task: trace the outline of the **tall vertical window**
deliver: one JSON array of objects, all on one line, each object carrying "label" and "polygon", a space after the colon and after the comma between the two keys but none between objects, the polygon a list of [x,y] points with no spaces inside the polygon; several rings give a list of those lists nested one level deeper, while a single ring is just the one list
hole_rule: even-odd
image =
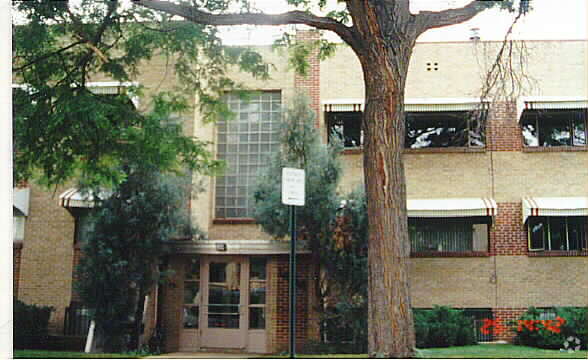
[{"label": "tall vertical window", "polygon": [[259,257],[252,257],[250,263],[249,287],[250,291],[249,298],[249,329],[265,329],[266,316],[265,312],[266,298],[266,282],[267,278],[266,273],[266,259]]},{"label": "tall vertical window", "polygon": [[200,263],[198,258],[191,258],[185,265],[184,295],[183,298],[183,328],[198,328],[199,318],[200,292]]},{"label": "tall vertical window", "polygon": [[251,193],[256,183],[259,171],[267,165],[270,155],[279,149],[279,132],[281,113],[281,94],[277,91],[267,92],[253,92],[244,97],[240,97],[236,94],[227,94],[225,98],[230,110],[236,115],[233,119],[218,121],[217,153],[218,158],[224,160],[227,166],[224,175],[216,178],[215,205],[215,218],[249,218],[253,216],[253,201]]}]

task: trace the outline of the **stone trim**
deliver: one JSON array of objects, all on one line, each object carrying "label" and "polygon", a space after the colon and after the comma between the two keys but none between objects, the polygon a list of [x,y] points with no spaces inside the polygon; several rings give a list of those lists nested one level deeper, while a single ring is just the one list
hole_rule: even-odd
[{"label": "stone trim", "polygon": [[588,146],[561,146],[549,147],[539,146],[535,147],[525,146],[521,149],[525,153],[538,153],[569,152],[588,152]]},{"label": "stone trim", "polygon": [[256,224],[256,220],[253,218],[216,218],[214,219],[213,220],[213,224],[220,224],[224,225],[228,224],[232,225],[239,224]]},{"label": "stone trim", "polygon": [[446,147],[442,148],[423,148],[417,149],[405,148],[402,153],[409,154],[433,153],[483,153],[487,151],[487,147]]},{"label": "stone trim", "polygon": [[425,258],[430,257],[428,258],[447,257],[486,257],[490,256],[488,251],[464,251],[462,252],[411,252],[410,257],[417,258]]},{"label": "stone trim", "polygon": [[576,251],[578,250],[574,251],[529,251],[527,255],[530,257],[584,257],[588,256],[588,250]]}]

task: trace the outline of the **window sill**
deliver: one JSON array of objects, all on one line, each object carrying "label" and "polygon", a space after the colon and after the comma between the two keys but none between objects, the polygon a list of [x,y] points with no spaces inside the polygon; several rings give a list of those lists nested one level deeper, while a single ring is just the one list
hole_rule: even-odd
[{"label": "window sill", "polygon": [[404,153],[410,154],[431,153],[483,153],[487,151],[485,147],[480,148],[460,147],[448,147],[446,148],[430,148],[408,149],[404,149]]},{"label": "window sill", "polygon": [[411,257],[416,258],[429,257],[433,258],[434,257],[488,257],[489,253],[486,251],[475,251],[453,252],[432,251],[430,252],[415,252],[411,253]]},{"label": "window sill", "polygon": [[581,251],[578,250],[574,251],[529,251],[528,254],[529,257],[560,257],[581,256],[588,256],[588,250],[583,250]]},{"label": "window sill", "polygon": [[345,148],[342,152],[343,155],[347,155],[362,154],[363,152],[363,147],[348,147],[350,148]]},{"label": "window sill", "polygon": [[[480,148],[458,147],[448,147],[446,148],[429,148],[409,149],[407,148],[403,150],[403,153],[408,154],[435,153],[482,153],[486,152],[486,147]],[[342,152],[343,155],[363,154],[363,147],[356,147],[354,148],[345,148]]]},{"label": "window sill", "polygon": [[545,152],[584,152],[588,151],[588,147],[586,146],[561,146],[547,147],[543,147],[539,146],[535,147],[524,146],[523,148],[523,152],[527,152],[531,153],[538,152],[544,153]]},{"label": "window sill", "polygon": [[224,225],[228,224],[232,225],[241,224],[256,224],[256,222],[254,218],[216,218],[214,219],[213,220],[213,224],[218,225]]}]

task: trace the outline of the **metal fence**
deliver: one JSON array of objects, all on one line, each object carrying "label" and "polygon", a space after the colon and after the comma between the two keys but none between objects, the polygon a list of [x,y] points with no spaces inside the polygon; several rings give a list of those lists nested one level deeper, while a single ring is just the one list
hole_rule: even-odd
[{"label": "metal fence", "polygon": [[77,336],[83,336],[87,335],[88,330],[90,322],[90,316],[89,311],[87,308],[80,306],[73,305],[66,308],[65,312],[64,325],[64,335]]}]

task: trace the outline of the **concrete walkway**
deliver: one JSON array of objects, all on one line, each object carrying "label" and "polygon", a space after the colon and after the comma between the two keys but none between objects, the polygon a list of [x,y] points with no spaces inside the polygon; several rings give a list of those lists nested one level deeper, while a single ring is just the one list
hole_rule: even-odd
[{"label": "concrete walkway", "polygon": [[201,352],[174,352],[153,356],[146,357],[143,359],[242,359],[259,357],[259,354],[239,353],[223,353]]}]

